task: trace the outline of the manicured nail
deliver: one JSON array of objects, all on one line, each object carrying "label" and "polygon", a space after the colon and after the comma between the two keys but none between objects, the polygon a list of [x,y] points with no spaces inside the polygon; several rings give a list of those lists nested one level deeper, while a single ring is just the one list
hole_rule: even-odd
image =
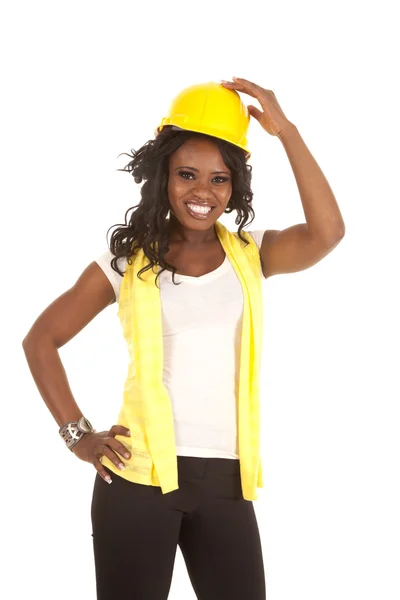
[{"label": "manicured nail", "polygon": [[111,484],[112,482],[111,478],[108,476],[106,476],[105,479],[107,482],[107,483]]},{"label": "manicured nail", "polygon": [[125,470],[125,465],[123,463],[119,463],[119,465],[118,465],[121,470]]},{"label": "manicured nail", "polygon": [[124,457],[128,459],[130,455],[129,454],[127,451],[124,455]]},{"label": "manicured nail", "polygon": [[129,430],[127,432],[127,436],[131,436],[131,434]]}]

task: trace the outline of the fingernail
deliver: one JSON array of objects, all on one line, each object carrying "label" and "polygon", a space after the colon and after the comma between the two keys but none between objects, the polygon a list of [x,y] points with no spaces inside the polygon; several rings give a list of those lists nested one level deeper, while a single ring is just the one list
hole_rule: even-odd
[{"label": "fingernail", "polygon": [[127,451],[124,455],[124,457],[128,459],[130,455],[129,454]]},{"label": "fingernail", "polygon": [[131,436],[131,434],[129,430],[127,432],[127,436]]},{"label": "fingernail", "polygon": [[118,465],[121,470],[124,470],[125,469],[125,465],[123,463],[119,463],[119,465]]},{"label": "fingernail", "polygon": [[113,482],[112,481],[110,477],[108,476],[106,476],[105,479],[109,484]]}]

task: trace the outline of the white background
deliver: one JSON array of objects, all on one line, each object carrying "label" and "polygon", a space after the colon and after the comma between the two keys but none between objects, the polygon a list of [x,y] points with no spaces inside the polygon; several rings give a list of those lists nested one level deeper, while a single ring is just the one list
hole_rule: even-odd
[{"label": "white background", "polygon": [[[118,172],[130,159],[116,155],[138,148],[149,139],[173,96],[189,84],[242,76],[274,91],[285,114],[297,127],[333,189],[346,224],[346,236],[332,253],[310,270],[268,278],[264,284],[265,327],[262,378],[262,446],[265,486],[254,503],[262,540],[268,600],[398,600],[400,596],[399,383],[398,259],[399,145],[398,35],[392,2],[238,2],[147,2],[121,1],[15,2],[3,4],[0,16],[1,74],[2,350],[2,458],[1,477],[3,574],[1,580],[7,600],[31,597],[66,600],[72,597],[96,599],[90,513],[95,468],[70,454],[59,437],[56,424],[37,391],[20,344],[36,317],[75,281],[88,264],[107,249],[106,232],[111,225],[124,222],[125,211],[139,201],[139,189],[128,174]],[[97,430],[107,429],[117,421],[128,355],[114,303],[59,351],[75,398]],[[282,143],[252,119],[249,135],[252,154],[255,221],[247,229],[282,229],[305,220],[296,183]],[[190,600],[195,598],[179,548],[169,598]],[[223,223],[234,231],[234,215],[224,216]]]}]

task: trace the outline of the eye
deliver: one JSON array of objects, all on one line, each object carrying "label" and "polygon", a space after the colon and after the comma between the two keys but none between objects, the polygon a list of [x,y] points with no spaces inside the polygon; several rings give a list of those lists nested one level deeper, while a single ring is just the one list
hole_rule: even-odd
[{"label": "eye", "polygon": [[185,171],[179,171],[179,175],[185,179],[186,179],[186,175],[192,176],[195,175],[191,172]]},{"label": "eye", "polygon": [[[180,171],[178,172],[181,177],[185,179],[189,179],[191,177],[194,177],[194,173],[187,171]],[[219,180],[215,182],[219,184],[221,183],[225,183],[223,182],[229,181],[229,177],[217,176],[214,178],[214,182],[215,180]],[[190,177],[186,177],[187,176],[188,176]]]}]

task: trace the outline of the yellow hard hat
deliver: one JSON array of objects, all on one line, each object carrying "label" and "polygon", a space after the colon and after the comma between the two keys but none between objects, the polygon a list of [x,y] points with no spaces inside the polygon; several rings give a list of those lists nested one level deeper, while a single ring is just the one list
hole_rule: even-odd
[{"label": "yellow hard hat", "polygon": [[173,100],[166,115],[162,119],[161,123],[157,128],[156,132],[160,132],[167,124],[186,130],[207,134],[227,141],[241,148],[250,154],[247,144],[247,134],[250,118],[247,107],[241,100],[240,96],[235,90],[231,90],[218,83],[208,82],[209,83],[196,84],[186,88],[177,95]]}]

